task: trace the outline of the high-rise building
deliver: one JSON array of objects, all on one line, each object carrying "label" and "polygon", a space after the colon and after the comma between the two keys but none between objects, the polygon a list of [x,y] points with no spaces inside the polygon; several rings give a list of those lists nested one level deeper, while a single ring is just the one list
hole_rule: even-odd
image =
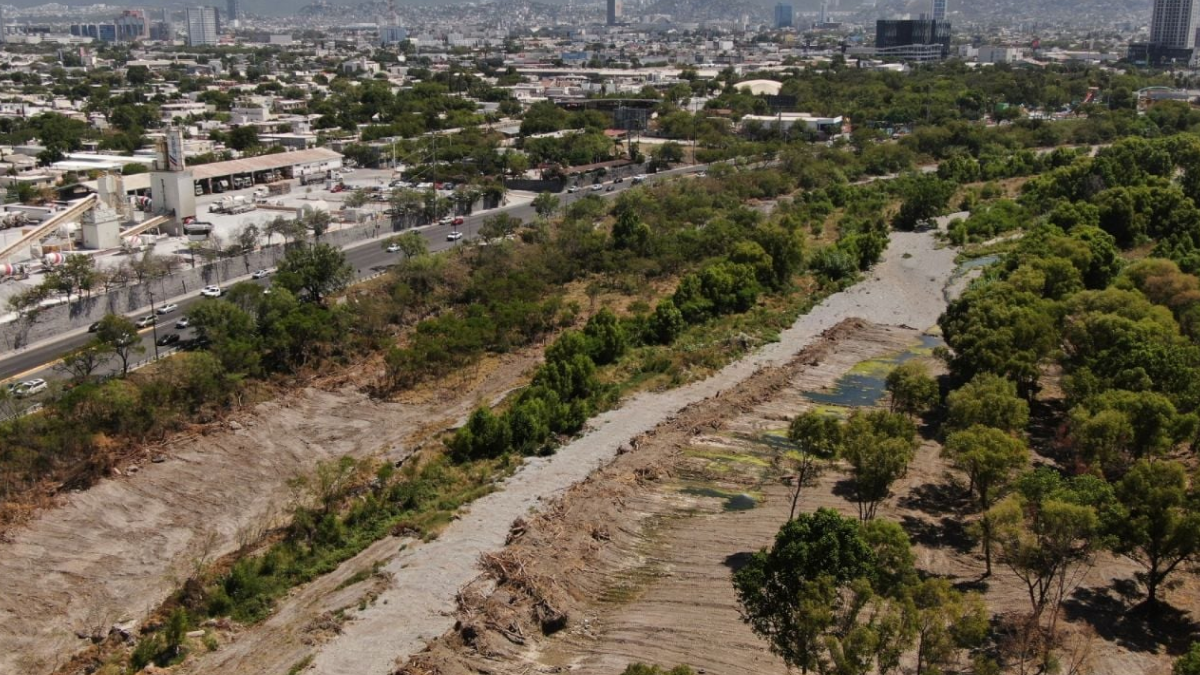
[{"label": "high-rise building", "polygon": [[780,3],[775,6],[775,28],[789,28],[793,27],[793,6],[790,4]]},{"label": "high-rise building", "polygon": [[407,31],[404,27],[397,25],[385,25],[380,27],[380,41],[382,45],[390,45],[402,43],[407,40]]},{"label": "high-rise building", "polygon": [[875,51],[877,56],[897,58],[903,60],[926,61],[946,58],[950,53],[951,23],[926,19],[884,19],[877,21]]},{"label": "high-rise building", "polygon": [[3,14],[3,9],[4,8],[0,7],[0,45],[6,41],[6,35],[4,19]]},{"label": "high-rise building", "polygon": [[242,17],[242,13],[240,7],[240,0],[227,0],[227,20],[230,21],[232,26],[237,27],[240,25],[240,20]]},{"label": "high-rise building", "polygon": [[1197,9],[1200,9],[1200,3],[1195,0],[1154,0],[1150,29],[1150,43],[1163,48],[1172,49],[1193,49],[1196,45]]},{"label": "high-rise building", "polygon": [[143,40],[149,38],[149,24],[145,12],[141,10],[126,10],[113,21],[116,28],[117,40],[122,42]]},{"label": "high-rise building", "polygon": [[946,20],[946,16],[947,0],[932,0],[932,19],[940,22]]},{"label": "high-rise building", "polygon": [[607,0],[607,25],[614,26],[619,24],[622,16],[622,8],[623,10],[622,0]]},{"label": "high-rise building", "polygon": [[1200,8],[1200,0],[1154,0],[1151,21],[1149,42],[1129,43],[1127,58],[1132,62],[1159,66],[1169,64],[1190,64],[1195,61],[1197,54],[1197,28],[1198,20],[1197,13]]},{"label": "high-rise building", "polygon": [[217,10],[212,7],[188,7],[186,11],[187,41],[189,46],[216,45],[219,41],[218,21]]}]

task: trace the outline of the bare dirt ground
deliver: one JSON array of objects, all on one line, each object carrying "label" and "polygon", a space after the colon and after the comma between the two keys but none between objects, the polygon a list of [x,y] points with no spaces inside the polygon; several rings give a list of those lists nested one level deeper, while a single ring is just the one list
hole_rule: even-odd
[{"label": "bare dirt ground", "polygon": [[87,644],[77,635],[104,634],[114,622],[144,617],[186,578],[198,561],[213,559],[254,541],[285,513],[293,496],[286,483],[322,461],[347,455],[357,457],[378,454],[395,460],[405,457],[421,432],[458,425],[478,400],[494,398],[518,383],[539,356],[532,351],[492,361],[474,370],[449,399],[424,396],[419,403],[381,403],[344,386],[331,391],[313,388],[260,406],[231,422],[207,428],[192,437],[181,437],[156,451],[165,461],[152,463],[150,456],[88,490],[67,496],[58,507],[46,510],[0,544],[0,673],[31,675],[49,672]]},{"label": "bare dirt ground", "polygon": [[[780,339],[703,381],[668,391],[641,394],[590,422],[589,431],[551,457],[532,460],[503,484],[502,489],[475,502],[433,542],[411,545],[399,551],[401,541],[391,540],[392,556],[378,572],[385,588],[370,590],[371,599],[344,612],[345,622],[316,636],[304,628],[355,596],[321,597],[340,584],[322,581],[319,588],[304,588],[282,603],[274,618],[237,636],[236,643],[192,662],[188,672],[282,673],[308,655],[313,657],[310,672],[326,674],[383,675],[454,625],[455,600],[460,590],[479,575],[479,556],[503,548],[513,520],[540,511],[552,499],[611,461],[622,447],[663,423],[670,424],[688,409],[756,376],[772,373],[812,345],[829,341],[820,335],[851,317],[869,316],[894,325],[931,326],[945,305],[942,290],[953,269],[953,251],[936,249],[929,233],[896,233],[886,257],[867,280],[826,300],[781,334]],[[367,558],[350,561],[336,574],[347,575],[369,563]]]},{"label": "bare dirt ground", "polygon": [[[761,373],[714,399],[692,406],[534,516],[514,526],[507,547],[483,558],[485,573],[460,593],[456,627],[406,664],[404,675],[487,673],[494,675],[565,672],[581,675],[613,675],[634,662],[689,666],[712,675],[785,674],[788,669],[740,619],[729,576],[751,552],[769,545],[790,507],[778,441],[792,416],[815,405],[805,393],[822,390],[861,361],[895,352],[917,340],[917,331],[850,322],[831,333],[788,366]],[[1021,612],[1029,608],[1023,585],[1002,567],[985,582],[983,560],[963,527],[972,516],[962,481],[947,468],[936,442],[927,440],[877,517],[899,521],[912,537],[918,568],[985,594],[989,608],[996,613]],[[1196,629],[1185,609],[1200,606],[1200,593],[1193,578],[1171,592],[1171,603],[1185,610],[1163,635],[1146,630],[1140,618],[1127,616],[1134,602],[1117,592],[1137,568],[1128,561],[1105,556],[1099,559],[1064,606],[1066,643],[1084,673],[1166,675],[1185,634]],[[830,507],[852,516],[856,511],[840,484],[846,476],[838,466],[828,466],[816,485],[804,492],[802,510]],[[566,618],[548,626],[546,606]],[[543,631],[565,623],[565,630],[545,638]]]}]

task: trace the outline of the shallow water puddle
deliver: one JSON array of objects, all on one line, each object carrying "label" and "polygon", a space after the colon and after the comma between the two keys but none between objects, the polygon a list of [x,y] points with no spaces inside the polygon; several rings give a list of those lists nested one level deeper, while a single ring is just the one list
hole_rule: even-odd
[{"label": "shallow water puddle", "polygon": [[921,335],[919,343],[901,352],[861,362],[837,380],[832,388],[816,391],[807,391],[803,394],[814,403],[830,406],[849,407],[867,407],[876,405],[886,392],[886,377],[895,367],[915,358],[930,356],[936,347],[944,345],[944,341],[937,335]]}]

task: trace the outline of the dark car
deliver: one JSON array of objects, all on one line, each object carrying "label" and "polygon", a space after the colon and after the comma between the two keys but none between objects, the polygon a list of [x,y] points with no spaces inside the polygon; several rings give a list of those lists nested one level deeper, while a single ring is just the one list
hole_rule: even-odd
[{"label": "dark car", "polygon": [[88,333],[92,333],[96,332],[99,328],[102,322],[96,322],[91,324],[88,328]]},{"label": "dark car", "polygon": [[178,343],[181,339],[179,333],[169,333],[162,336],[158,339],[156,344],[159,346],[169,346]]}]

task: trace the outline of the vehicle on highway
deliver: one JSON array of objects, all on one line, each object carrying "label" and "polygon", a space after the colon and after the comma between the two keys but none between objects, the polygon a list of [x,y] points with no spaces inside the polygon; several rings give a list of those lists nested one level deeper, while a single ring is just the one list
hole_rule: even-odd
[{"label": "vehicle on highway", "polygon": [[591,188],[591,191],[596,192],[602,191],[604,188],[603,184],[597,183],[598,184],[594,184]]},{"label": "vehicle on highway", "polygon": [[169,303],[159,307],[156,311],[158,315],[163,315],[171,313],[175,311],[179,308],[178,304],[174,303]]},{"label": "vehicle on highway", "polygon": [[201,290],[200,294],[205,297],[220,298],[224,291],[218,286],[214,285],[210,285]]},{"label": "vehicle on highway", "polygon": [[271,270],[267,269],[261,269],[252,273],[251,276],[254,279],[261,279],[265,278],[271,274]]},{"label": "vehicle on highway", "polygon": [[465,220],[462,216],[459,216],[452,219],[452,225],[458,226],[464,224]]},{"label": "vehicle on highway", "polygon": [[23,398],[37,394],[47,390],[48,386],[46,380],[39,378],[35,378],[20,383],[13,391],[15,396],[19,398]]},{"label": "vehicle on highway", "polygon": [[623,183],[625,179],[623,178],[625,177],[618,177],[613,180],[613,183]]},{"label": "vehicle on highway", "polygon": [[159,346],[169,346],[178,343],[182,337],[177,333],[168,333],[159,338],[156,343]]},{"label": "vehicle on highway", "polygon": [[639,174],[634,176],[631,180],[631,184],[635,184],[634,185],[643,183],[647,177],[645,174]]},{"label": "vehicle on highway", "polygon": [[393,243],[386,247],[386,252],[391,253],[395,253],[400,251],[402,249],[398,243]]},{"label": "vehicle on highway", "polygon": [[605,189],[606,192],[612,192],[615,190],[615,186],[611,185],[608,185]]},{"label": "vehicle on highway", "polygon": [[463,233],[458,231],[451,231],[447,236],[447,241],[457,241],[463,237]]},{"label": "vehicle on highway", "polygon": [[439,224],[446,225],[453,224],[454,218],[450,216],[446,216],[438,220]]},{"label": "vehicle on highway", "polygon": [[99,328],[102,322],[93,322],[88,328],[88,333],[92,333],[96,332]]},{"label": "vehicle on highway", "polygon": [[567,192],[570,193],[575,193],[579,191],[580,187],[576,185],[574,185],[567,188]]},{"label": "vehicle on highway", "polygon": [[175,324],[175,328],[180,329],[184,329],[190,327],[190,318],[185,316],[178,320]]},{"label": "vehicle on highway", "polygon": [[139,328],[146,328],[151,326],[155,324],[156,320],[154,315],[149,315],[142,317],[135,322],[135,325]]}]

